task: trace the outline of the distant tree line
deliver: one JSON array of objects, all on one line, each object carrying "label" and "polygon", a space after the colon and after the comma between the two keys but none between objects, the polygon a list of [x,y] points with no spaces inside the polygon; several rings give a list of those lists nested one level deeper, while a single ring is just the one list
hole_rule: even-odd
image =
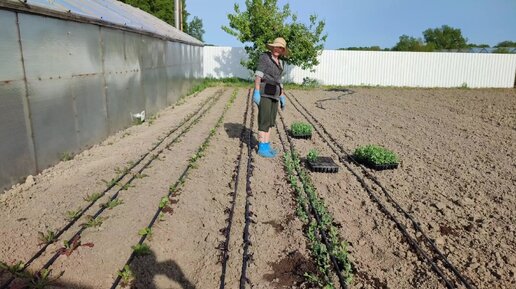
[{"label": "distant tree line", "polygon": [[[160,19],[173,26],[175,26],[175,18],[174,5],[175,1],[171,0],[120,0],[120,1],[130,5],[155,16]],[[192,20],[188,23],[188,18],[191,14],[187,12],[185,0],[181,0],[183,9],[182,12],[182,17],[183,21],[182,26],[182,30],[186,33],[192,36],[201,41],[203,41],[203,36],[205,32],[203,28],[203,23],[201,19],[196,16],[194,16]]]},{"label": "distant tree line", "polygon": [[[444,25],[439,28],[429,29],[423,31],[423,38],[418,38],[406,35],[400,36],[397,44],[391,48],[385,48],[383,49],[378,46],[364,47],[355,47],[341,48],[338,50],[357,50],[380,51],[415,51],[422,52],[445,51],[465,51],[474,48],[492,48],[486,44],[476,44],[468,43],[468,40],[462,34],[461,30],[447,25]],[[510,41],[503,41],[494,46],[495,49],[491,51],[494,53],[509,53],[514,50],[510,48],[516,48],[516,42]]]}]

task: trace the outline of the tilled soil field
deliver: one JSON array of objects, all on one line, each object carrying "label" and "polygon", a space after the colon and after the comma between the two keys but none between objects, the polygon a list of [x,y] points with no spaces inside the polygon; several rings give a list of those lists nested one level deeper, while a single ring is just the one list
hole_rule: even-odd
[{"label": "tilled soil field", "polygon": [[[216,86],[189,97],[180,105],[166,109],[155,119],[120,132],[74,158],[53,167],[0,195],[0,262],[13,267],[0,269],[0,288],[24,288],[29,282],[44,283],[42,269],[51,269],[50,279],[61,276],[46,288],[321,288],[327,284],[343,289],[347,278],[348,288],[516,288],[516,174],[516,93],[514,89],[499,90],[358,88],[337,90],[288,91],[287,109],[279,116],[271,137],[279,155],[272,160],[256,156],[257,110],[250,100],[246,89]],[[402,159],[396,170],[375,171],[356,164],[349,156],[358,145],[379,144],[396,152]],[[338,174],[308,173],[305,168],[286,165],[282,154],[295,150],[302,158],[313,148],[334,159],[339,167]],[[292,139],[287,131],[294,120],[311,123],[315,130],[310,140]],[[351,263],[352,279],[345,271]],[[318,194],[317,198],[310,197],[310,190]]]}]

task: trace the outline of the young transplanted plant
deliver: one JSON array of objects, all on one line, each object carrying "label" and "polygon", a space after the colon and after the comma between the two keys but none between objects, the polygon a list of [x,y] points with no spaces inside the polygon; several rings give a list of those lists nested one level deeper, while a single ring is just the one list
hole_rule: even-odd
[{"label": "young transplanted plant", "polygon": [[366,145],[357,148],[354,153],[355,158],[360,162],[370,163],[376,165],[389,165],[398,164],[399,160],[395,153],[389,150],[377,145]]},{"label": "young transplanted plant", "polygon": [[307,160],[311,162],[315,162],[318,158],[319,156],[319,152],[315,149],[310,149],[307,155]]},{"label": "young transplanted plant", "polygon": [[300,122],[293,122],[291,126],[291,131],[294,136],[307,136],[312,134],[312,131],[313,129],[311,125],[306,123]]}]

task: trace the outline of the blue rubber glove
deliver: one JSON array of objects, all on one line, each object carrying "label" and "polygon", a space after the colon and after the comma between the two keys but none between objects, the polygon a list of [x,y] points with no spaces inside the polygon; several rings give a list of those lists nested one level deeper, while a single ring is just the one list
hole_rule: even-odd
[{"label": "blue rubber glove", "polygon": [[285,109],[286,103],[286,98],[283,94],[281,97],[280,95],[280,103],[282,111],[286,110]]},{"label": "blue rubber glove", "polygon": [[260,92],[259,90],[255,89],[253,93],[253,101],[258,105],[259,105],[261,97]]}]

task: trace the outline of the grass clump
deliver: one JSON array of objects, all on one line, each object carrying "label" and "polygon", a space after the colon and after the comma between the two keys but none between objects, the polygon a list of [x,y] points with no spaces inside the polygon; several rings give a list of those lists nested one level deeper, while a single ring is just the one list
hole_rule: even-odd
[{"label": "grass clump", "polygon": [[360,162],[368,163],[376,165],[384,165],[399,164],[399,159],[395,153],[387,149],[377,145],[364,145],[366,146],[361,146],[354,150],[354,157]]},{"label": "grass clump", "polygon": [[291,131],[294,136],[302,136],[311,135],[313,129],[311,125],[306,123],[300,122],[293,122],[291,126]]}]

